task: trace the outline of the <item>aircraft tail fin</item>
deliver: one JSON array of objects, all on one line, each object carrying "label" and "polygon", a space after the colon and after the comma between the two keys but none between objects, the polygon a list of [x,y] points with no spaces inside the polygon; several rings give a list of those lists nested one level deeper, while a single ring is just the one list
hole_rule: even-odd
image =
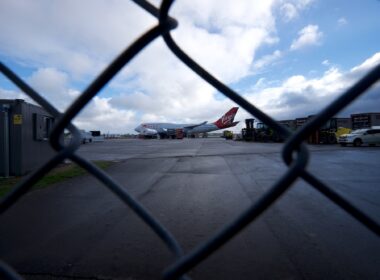
[{"label": "aircraft tail fin", "polygon": [[239,122],[238,120],[237,122],[233,122],[227,126],[223,127],[226,128],[232,127],[236,126]]},{"label": "aircraft tail fin", "polygon": [[232,123],[233,125],[234,118],[239,108],[240,107],[233,107],[218,120],[215,122],[213,123],[220,129],[221,129],[233,126]]}]

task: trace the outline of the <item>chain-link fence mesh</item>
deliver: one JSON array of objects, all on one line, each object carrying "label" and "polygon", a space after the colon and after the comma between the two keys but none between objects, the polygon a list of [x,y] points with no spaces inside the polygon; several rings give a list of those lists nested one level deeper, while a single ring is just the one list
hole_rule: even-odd
[{"label": "chain-link fence mesh", "polygon": [[[71,105],[62,115],[57,109],[15,74],[6,66],[0,62],[0,71],[19,88],[59,120],[51,133],[50,142],[57,154],[36,171],[29,175],[15,186],[0,202],[0,215],[6,211],[30,190],[32,186],[46,174],[65,159],[70,159],[86,170],[100,181],[134,211],[161,239],[177,258],[175,262],[163,271],[163,279],[184,279],[189,278],[185,274],[226,243],[273,204],[286,190],[290,188],[297,178],[301,178],[337,205],[378,236],[380,235],[380,225],[375,221],[305,169],[309,158],[309,152],[303,141],[314,131],[362,94],[380,79],[380,65],[378,65],[364,77],[318,114],[309,122],[294,133],[281,125],[213,76],[201,67],[178,46],[171,36],[170,31],[177,27],[177,21],[167,15],[174,0],[164,0],[159,9],[144,0],[132,0],[137,4],[158,19],[158,24],[145,33],[117,57],[87,88]],[[122,187],[103,171],[90,162],[75,153],[80,144],[80,134],[78,130],[71,122],[84,107],[111,79],[141,51],[161,35],[170,50],[185,64],[193,71],[219,91],[232,100],[248,112],[262,121],[287,139],[282,153],[283,159],[289,168],[266,193],[246,210],[236,219],[195,249],[185,254],[172,234],[148,211]],[[22,279],[22,277],[8,265],[0,261],[0,279]],[[60,140],[66,128],[73,134],[73,139],[66,147]]]}]

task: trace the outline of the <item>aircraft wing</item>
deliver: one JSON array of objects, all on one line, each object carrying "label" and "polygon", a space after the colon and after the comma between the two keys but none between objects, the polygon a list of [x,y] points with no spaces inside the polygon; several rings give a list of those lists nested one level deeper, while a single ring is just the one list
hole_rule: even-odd
[{"label": "aircraft wing", "polygon": [[185,126],[184,129],[189,129],[189,130],[199,126],[203,125],[207,123],[207,121],[206,121],[202,122],[203,123],[193,125]]}]

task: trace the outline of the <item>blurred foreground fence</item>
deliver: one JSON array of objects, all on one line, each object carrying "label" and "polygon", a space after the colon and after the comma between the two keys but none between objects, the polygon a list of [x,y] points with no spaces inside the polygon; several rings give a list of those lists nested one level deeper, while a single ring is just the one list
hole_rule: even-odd
[{"label": "blurred foreground fence", "polygon": [[[117,57],[87,88],[71,105],[62,115],[57,109],[15,74],[6,66],[0,62],[0,71],[19,88],[59,120],[52,131],[50,139],[51,146],[56,150],[57,154],[36,171],[17,184],[9,194],[0,201],[0,216],[20,199],[41,178],[65,159],[70,159],[85,169],[100,181],[134,211],[161,239],[175,256],[176,260],[169,268],[163,268],[162,279],[187,279],[186,273],[226,243],[245,227],[252,222],[267,209],[291,186],[297,178],[301,178],[356,219],[360,223],[378,236],[380,235],[380,228],[379,224],[334,191],[332,187],[326,185],[306,170],[309,154],[306,146],[303,142],[316,128],[320,127],[346,106],[362,94],[380,79],[380,65],[378,65],[364,77],[318,114],[309,122],[295,133],[293,133],[257,108],[205,70],[183,51],[176,43],[169,32],[177,26],[177,21],[168,15],[169,10],[174,1],[163,1],[159,9],[144,0],[134,0],[134,2],[158,19],[158,23],[140,37]],[[169,49],[187,66],[215,88],[240,106],[275,130],[287,140],[282,153],[283,159],[288,166],[287,170],[268,191],[262,197],[216,234],[188,253],[183,252],[180,245],[172,235],[164,226],[121,186],[116,183],[111,177],[91,163],[75,153],[79,146],[81,137],[78,130],[71,122],[84,107],[107,83],[145,47],[159,37],[163,38]],[[0,279],[22,279],[22,277],[8,265],[0,261]],[[72,142],[65,147],[60,141],[60,136],[67,128],[74,136]]]}]

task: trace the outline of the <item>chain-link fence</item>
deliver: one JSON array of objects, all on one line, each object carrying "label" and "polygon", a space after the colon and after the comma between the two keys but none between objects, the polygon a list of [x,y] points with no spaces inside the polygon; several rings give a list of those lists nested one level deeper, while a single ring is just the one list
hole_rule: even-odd
[{"label": "chain-link fence", "polygon": [[[114,193],[138,215],[161,239],[176,257],[176,261],[163,272],[163,279],[187,279],[186,273],[197,265],[226,243],[249,224],[253,222],[281,196],[286,190],[290,188],[297,178],[301,178],[337,205],[378,236],[380,235],[380,225],[337,193],[305,169],[309,158],[309,152],[303,141],[315,130],[362,94],[380,79],[380,65],[378,65],[363,78],[318,114],[314,118],[295,133],[281,125],[213,76],[200,66],[179,47],[170,35],[170,31],[177,27],[177,21],[167,15],[174,0],[164,0],[159,9],[144,0],[132,0],[137,4],[158,19],[158,24],[145,33],[117,57],[87,88],[71,105],[66,111],[62,114],[0,61],[0,71],[19,88],[43,107],[58,120],[51,134],[50,141],[52,147],[56,150],[57,154],[37,170],[18,183],[9,194],[0,201],[0,215],[6,211],[30,190],[32,186],[46,174],[65,159],[69,159],[81,166],[100,181]],[[113,77],[141,51],[161,35],[170,50],[187,66],[215,88],[247,111],[275,130],[287,140],[282,153],[283,159],[288,166],[287,170],[267,192],[236,219],[195,249],[185,254],[174,237],[164,226],[121,186],[103,171],[90,162],[76,154],[81,139],[79,131],[71,122],[84,107]],[[0,279],[22,279],[22,277],[9,266],[0,261]],[[66,146],[59,141],[66,128],[75,136],[70,144]]]}]

